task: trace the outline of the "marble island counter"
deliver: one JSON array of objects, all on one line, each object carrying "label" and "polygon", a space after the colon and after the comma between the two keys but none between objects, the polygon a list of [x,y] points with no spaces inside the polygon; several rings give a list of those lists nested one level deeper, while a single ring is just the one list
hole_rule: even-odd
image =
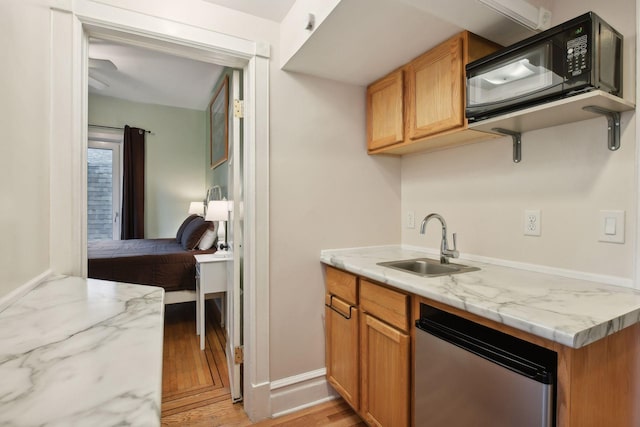
[{"label": "marble island counter", "polygon": [[369,279],[427,298],[440,302],[573,348],[580,348],[608,336],[640,321],[640,291],[629,288],[570,278],[465,260],[453,260],[453,262],[481,268],[480,270],[461,274],[427,278],[377,265],[381,262],[424,257],[437,258],[434,254],[395,246],[329,250],[321,251],[321,261],[326,264]]},{"label": "marble island counter", "polygon": [[56,277],[44,282],[0,312],[0,425],[21,426],[118,425],[160,426],[164,297],[164,290],[157,287],[134,285],[73,277]]}]

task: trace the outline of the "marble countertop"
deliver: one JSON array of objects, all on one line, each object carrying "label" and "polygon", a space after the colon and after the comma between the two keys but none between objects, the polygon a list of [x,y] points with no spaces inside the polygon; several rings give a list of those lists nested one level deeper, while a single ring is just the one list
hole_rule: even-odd
[{"label": "marble countertop", "polygon": [[73,277],[56,277],[42,283],[0,313],[0,425],[19,426],[102,426],[123,425],[160,426],[164,301],[164,289],[156,287],[126,284]]},{"label": "marble countertop", "polygon": [[425,257],[434,258],[433,254],[395,246],[329,250],[321,251],[321,262],[405,291],[435,300],[573,348],[583,347],[640,321],[640,291],[634,289],[569,278],[483,263],[464,260],[451,261],[477,267],[481,270],[455,275],[427,278],[376,265],[380,262]]}]

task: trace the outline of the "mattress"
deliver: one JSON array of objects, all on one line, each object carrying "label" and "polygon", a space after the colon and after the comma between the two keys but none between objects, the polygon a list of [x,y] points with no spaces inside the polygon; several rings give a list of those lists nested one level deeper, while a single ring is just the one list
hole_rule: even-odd
[{"label": "mattress", "polygon": [[213,253],[216,249],[204,250],[186,250],[173,238],[160,239],[102,240],[88,242],[88,277],[99,279],[163,287],[166,291],[189,290],[195,290],[195,254]]}]

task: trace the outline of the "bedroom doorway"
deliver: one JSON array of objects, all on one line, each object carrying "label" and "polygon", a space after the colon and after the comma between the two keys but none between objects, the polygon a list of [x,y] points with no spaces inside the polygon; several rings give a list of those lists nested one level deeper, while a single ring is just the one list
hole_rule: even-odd
[{"label": "bedroom doorway", "polygon": [[56,84],[51,86],[50,103],[55,106],[50,116],[52,141],[56,149],[50,152],[51,200],[50,215],[53,226],[50,231],[51,252],[50,269],[58,273],[87,277],[86,201],[87,105],[87,70],[89,37],[108,38],[139,43],[234,68],[242,69],[245,117],[243,126],[244,146],[244,221],[243,294],[243,323],[244,349],[243,394],[245,410],[251,419],[262,419],[270,416],[269,305],[269,141],[269,85],[272,63],[270,44],[251,37],[240,37],[215,31],[219,18],[204,28],[164,16],[163,10],[157,15],[143,15],[133,10],[112,6],[105,2],[79,0],[72,2],[62,2],[51,8],[51,75],[56,77]]},{"label": "bedroom doorway", "polygon": [[[225,224],[228,249],[234,260],[227,269],[225,295],[218,306],[226,360],[224,365],[212,364],[210,371],[224,369],[230,398],[234,402],[242,401],[242,362],[238,355],[242,350],[243,313],[244,217],[244,179],[243,122],[242,113],[237,111],[243,100],[243,69],[200,60],[121,38],[113,38],[88,36],[88,72],[87,231],[88,277],[112,281],[116,275],[103,272],[99,267],[105,247],[114,252],[108,258],[119,281],[165,287],[165,303],[169,305],[194,301],[197,275],[193,254],[180,263],[181,268],[193,266],[193,272],[185,272],[178,280],[174,269],[159,266],[167,261],[155,261],[150,274],[143,274],[143,267],[127,274],[120,265],[124,257],[127,263],[137,263],[142,250],[139,246],[127,246],[127,236],[120,241],[120,189],[124,180],[118,170],[120,149],[124,153],[122,126],[127,122],[153,129],[145,140],[144,180],[145,184],[145,236],[140,239],[147,249],[142,253],[146,260],[157,259],[156,249],[162,240],[175,236],[193,201],[202,200],[206,188],[206,202],[212,193],[216,200],[227,199],[229,206],[228,219]],[[223,118],[217,124],[213,119],[213,101],[221,94],[224,101],[220,103]],[[188,390],[170,387],[163,401]],[[197,364],[185,363],[180,370],[195,375]],[[171,255],[184,255],[184,238],[180,249],[172,249]],[[159,271],[172,273],[175,280],[164,279]],[[224,155],[218,160],[218,144],[224,145]],[[115,132],[111,135],[97,133],[102,130]],[[202,348],[203,354],[209,354],[210,348]],[[210,250],[200,247],[187,249]],[[162,253],[162,260],[170,254]]]},{"label": "bedroom doorway", "polygon": [[88,140],[87,163],[87,237],[88,241],[101,240],[120,240],[121,220],[120,214],[121,204],[122,174],[122,158],[121,153],[122,133],[106,133],[89,131]]}]

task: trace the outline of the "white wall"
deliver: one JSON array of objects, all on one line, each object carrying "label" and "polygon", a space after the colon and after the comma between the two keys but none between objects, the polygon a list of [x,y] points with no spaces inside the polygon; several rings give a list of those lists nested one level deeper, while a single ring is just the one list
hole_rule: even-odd
[{"label": "white wall", "polygon": [[2,98],[0,109],[2,132],[0,163],[0,236],[0,298],[48,270],[49,264],[49,72],[50,27],[47,1],[3,0],[0,4],[0,49],[5,59],[0,70],[0,91]]},{"label": "white wall", "polygon": [[[270,267],[271,271],[271,379],[277,379],[324,367],[324,333],[323,314],[324,276],[318,258],[321,249],[398,243],[399,237],[399,206],[400,200],[399,159],[386,157],[369,157],[366,152],[365,131],[365,89],[307,76],[279,72],[273,80],[272,110],[278,119],[272,120],[271,187]],[[296,108],[289,108],[291,97],[275,95],[286,93],[297,94]]]},{"label": "white wall", "polygon": [[[595,273],[631,278],[633,273],[634,197],[635,128],[632,113],[623,114],[623,133],[620,150],[613,153],[606,148],[606,119],[596,119],[523,134],[522,163],[512,164],[511,137],[438,152],[405,157],[402,163],[402,212],[415,211],[416,229],[402,228],[402,243],[439,248],[440,227],[430,223],[425,237],[418,234],[419,223],[427,213],[436,212],[442,214],[448,223],[449,231],[458,233],[458,249],[465,253]],[[602,209],[627,211],[626,243],[622,245],[597,242],[598,211]],[[523,236],[524,209],[541,209],[542,236],[538,237]]]},{"label": "white wall", "polygon": [[[429,225],[426,237],[418,234],[419,223],[426,214],[439,211],[447,220],[450,232],[458,232],[458,245],[461,252],[523,262],[628,278],[633,277],[636,208],[635,203],[635,157],[636,143],[635,112],[622,114],[621,150],[611,153],[606,147],[606,120],[601,118],[530,132],[523,134],[522,163],[512,164],[511,138],[507,137],[454,149],[405,157],[402,161],[402,211],[404,220],[408,211],[416,213],[416,229],[402,228],[402,243],[435,248],[439,247],[440,231],[436,225]],[[625,36],[624,94],[627,99],[635,100],[635,3],[631,0],[614,0],[605,4],[597,1],[573,2],[555,2],[553,11],[556,24],[592,9]],[[600,210],[626,210],[626,244],[598,243],[598,214]],[[524,209],[541,209],[542,237],[523,236]]]},{"label": "white wall", "polygon": [[206,166],[204,162],[206,145],[205,130],[206,112],[181,108],[139,103],[93,94],[89,96],[88,123],[109,126],[122,127],[126,124],[152,131],[146,135],[145,182],[145,238],[162,238],[175,236],[177,229],[187,215],[189,202],[202,200],[206,194],[205,183]]}]

